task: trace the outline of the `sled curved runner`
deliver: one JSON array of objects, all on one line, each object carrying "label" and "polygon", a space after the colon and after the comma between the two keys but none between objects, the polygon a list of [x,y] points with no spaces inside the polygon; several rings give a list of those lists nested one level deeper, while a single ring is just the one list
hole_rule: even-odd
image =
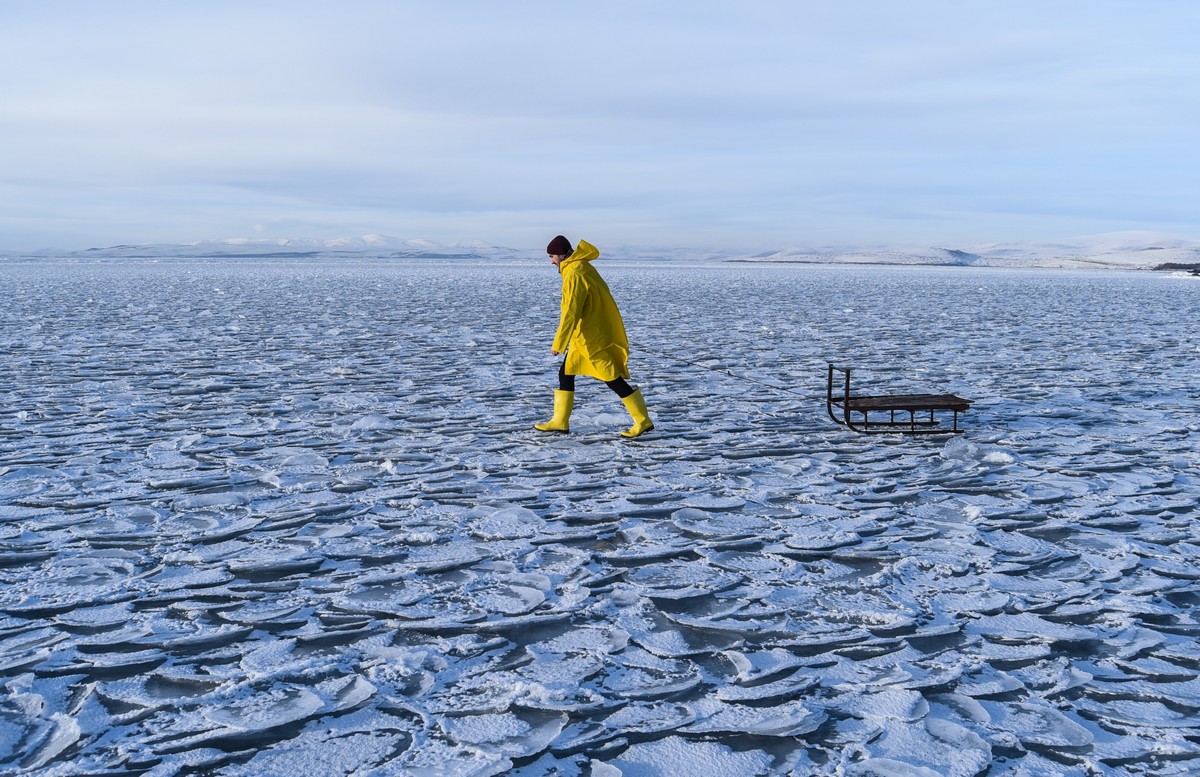
[{"label": "sled curved runner", "polygon": [[[867,434],[897,433],[926,434],[960,433],[958,426],[958,415],[970,407],[971,401],[952,394],[853,395],[851,389],[851,368],[838,366],[830,363],[828,367],[827,398],[827,410],[832,420],[857,432]],[[935,416],[938,411],[953,411],[952,428],[943,428]],[[835,395],[834,386],[835,371],[845,374],[840,393]],[[870,413],[887,413],[887,420],[871,420]],[[897,413],[907,413],[907,419],[903,415],[897,420]]]}]

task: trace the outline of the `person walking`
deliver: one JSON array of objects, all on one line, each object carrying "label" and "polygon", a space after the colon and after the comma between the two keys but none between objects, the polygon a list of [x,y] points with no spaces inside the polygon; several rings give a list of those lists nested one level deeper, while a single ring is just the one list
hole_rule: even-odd
[{"label": "person walking", "polygon": [[625,438],[635,438],[654,428],[640,389],[631,387],[628,382],[630,375],[627,364],[629,346],[621,315],[607,285],[591,262],[601,255],[596,247],[581,239],[574,250],[568,239],[560,234],[548,243],[547,250],[551,263],[558,268],[562,279],[561,318],[551,348],[552,355],[564,355],[559,371],[559,388],[554,392],[553,415],[548,421],[533,425],[538,431],[569,433],[569,420],[574,404],[575,377],[582,374],[602,381],[621,398],[633,421],[632,427],[620,433]]}]

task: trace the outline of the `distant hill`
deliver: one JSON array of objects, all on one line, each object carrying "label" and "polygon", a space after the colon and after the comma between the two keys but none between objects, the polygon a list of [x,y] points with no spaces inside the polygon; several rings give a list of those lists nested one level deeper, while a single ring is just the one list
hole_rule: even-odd
[{"label": "distant hill", "polygon": [[[914,265],[1096,269],[1184,270],[1200,266],[1200,242],[1143,232],[1103,234],[1056,242],[1019,242],[933,247],[804,246],[748,253],[688,248],[651,248],[603,243],[601,250],[606,259],[676,263],[709,263],[716,262]],[[0,252],[0,257],[19,258],[55,257],[93,259],[137,258],[142,259],[203,258],[255,259],[366,258],[529,261],[543,258],[542,247],[521,249],[497,246],[478,241],[443,244],[421,239],[406,240],[378,235],[321,240],[308,238],[276,239],[240,238],[181,244],[127,244],[68,251],[50,249],[19,253]]]},{"label": "distant hill", "polygon": [[1116,233],[1079,238],[1071,241],[1039,243],[1000,243],[954,248],[878,248],[870,249],[847,247],[786,249],[777,252],[738,257],[734,261],[757,262],[797,262],[851,264],[962,265],[994,267],[1144,269],[1167,269],[1166,265],[1189,265],[1200,262],[1200,242],[1159,236],[1148,233]]},{"label": "distant hill", "polygon": [[442,244],[427,240],[404,240],[376,235],[323,240],[307,238],[283,239],[257,239],[241,238],[181,244],[148,244],[108,246],[76,251],[45,251],[38,254],[72,257],[117,258],[277,258],[340,257],[462,259],[503,258],[525,256],[528,252],[484,244],[479,242]]}]

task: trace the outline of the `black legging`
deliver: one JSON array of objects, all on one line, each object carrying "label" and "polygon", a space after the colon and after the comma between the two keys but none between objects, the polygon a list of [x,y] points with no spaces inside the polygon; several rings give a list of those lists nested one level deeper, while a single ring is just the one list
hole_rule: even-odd
[{"label": "black legging", "polygon": [[[627,382],[624,378],[619,377],[614,380],[605,382],[605,385],[615,392],[619,397],[623,399],[631,395],[635,390]],[[575,391],[575,375],[565,373],[565,361],[560,365],[559,376],[559,390],[573,392]]]}]

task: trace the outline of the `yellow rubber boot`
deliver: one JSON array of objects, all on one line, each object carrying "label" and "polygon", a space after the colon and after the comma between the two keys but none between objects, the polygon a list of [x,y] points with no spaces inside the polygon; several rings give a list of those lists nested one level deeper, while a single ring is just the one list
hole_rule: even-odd
[{"label": "yellow rubber boot", "polygon": [[634,422],[632,428],[621,432],[622,437],[634,438],[654,428],[641,392],[639,387],[632,394],[622,399]]},{"label": "yellow rubber boot", "polygon": [[551,419],[543,423],[534,424],[534,428],[540,431],[565,433],[569,432],[569,418],[573,408],[574,392],[570,391],[555,390],[553,415]]}]

